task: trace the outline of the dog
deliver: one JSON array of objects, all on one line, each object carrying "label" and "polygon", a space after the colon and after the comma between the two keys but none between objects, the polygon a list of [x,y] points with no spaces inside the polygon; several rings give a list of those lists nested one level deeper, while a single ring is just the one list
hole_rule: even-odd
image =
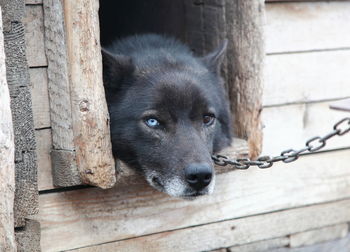
[{"label": "dog", "polygon": [[193,199],[199,196],[209,194],[213,192],[215,181],[215,173],[211,155],[230,145],[231,141],[231,116],[222,78],[220,76],[220,69],[227,45],[227,40],[223,41],[216,50],[203,57],[196,57],[187,46],[173,38],[154,34],[133,35],[119,40],[102,49],[103,78],[110,117],[111,134],[113,155],[143,175],[151,186],[174,197],[180,197],[186,199]]}]

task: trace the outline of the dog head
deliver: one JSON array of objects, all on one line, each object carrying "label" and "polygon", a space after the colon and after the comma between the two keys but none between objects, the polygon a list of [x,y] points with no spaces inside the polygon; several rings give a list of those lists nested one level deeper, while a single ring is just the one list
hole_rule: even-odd
[{"label": "dog head", "polygon": [[222,59],[228,42],[224,41],[216,50],[202,58],[197,58],[191,55],[175,58],[169,55],[151,58],[146,62],[138,62],[137,56],[132,58],[127,56],[113,54],[103,49],[104,80],[111,121],[111,131],[113,151],[114,155],[130,166],[143,174],[151,186],[172,196],[190,199],[213,192],[215,176],[211,155],[231,143],[231,120],[223,83],[219,73]]}]

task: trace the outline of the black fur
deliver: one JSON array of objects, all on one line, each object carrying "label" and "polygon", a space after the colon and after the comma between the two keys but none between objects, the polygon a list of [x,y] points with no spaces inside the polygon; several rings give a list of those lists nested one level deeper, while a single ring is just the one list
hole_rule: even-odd
[{"label": "black fur", "polygon": [[[231,120],[222,80],[219,75],[221,60],[228,42],[224,41],[220,47],[212,53],[202,58],[193,55],[189,48],[174,39],[152,34],[129,37],[118,41],[102,50],[104,73],[103,77],[104,81],[108,106],[110,114],[113,154],[131,167],[144,174],[146,178],[152,186],[173,196],[188,197],[209,193],[209,188],[204,189],[200,192],[195,192],[187,186],[184,169],[191,164],[196,163],[208,164],[212,167],[211,154],[217,152],[231,143]],[[203,125],[203,116],[208,114],[215,114],[216,120],[212,126]],[[156,118],[161,124],[155,129],[146,125],[147,118]],[[173,188],[180,182],[179,189]]]}]

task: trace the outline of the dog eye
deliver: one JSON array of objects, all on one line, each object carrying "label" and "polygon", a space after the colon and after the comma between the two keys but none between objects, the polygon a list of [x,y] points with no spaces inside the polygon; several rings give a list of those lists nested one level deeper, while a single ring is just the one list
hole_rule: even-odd
[{"label": "dog eye", "polygon": [[212,114],[207,114],[203,116],[203,123],[207,126],[209,126],[213,124],[215,120],[215,116]]},{"label": "dog eye", "polygon": [[160,124],[158,120],[154,118],[149,118],[145,120],[146,125],[152,128],[154,128],[160,125]]}]

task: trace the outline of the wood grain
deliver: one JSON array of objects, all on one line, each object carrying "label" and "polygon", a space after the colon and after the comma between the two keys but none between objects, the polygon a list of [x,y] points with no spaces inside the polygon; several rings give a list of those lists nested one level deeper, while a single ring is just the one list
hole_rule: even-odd
[{"label": "wood grain", "polygon": [[70,90],[73,123],[74,143],[76,154],[76,161],[82,182],[104,188],[110,188],[115,184],[116,180],[114,159],[112,154],[109,125],[109,118],[102,78],[102,64],[101,49],[99,41],[99,29],[98,10],[99,4],[98,0],[78,0],[74,1],[64,1],[64,16],[69,66]]},{"label": "wood grain", "polygon": [[26,221],[25,228],[22,229],[17,231],[16,234],[17,252],[37,252],[41,251],[40,246],[40,223],[37,223],[39,222],[28,219],[26,219]]},{"label": "wood grain", "polygon": [[[264,133],[263,154],[270,155],[279,155],[281,151],[292,148],[296,148],[296,149],[304,147],[307,140],[315,136],[323,136],[329,133],[333,129],[333,125],[341,119],[349,116],[349,112],[339,111],[329,109],[329,102],[322,102],[324,103],[301,104],[279,107],[263,108],[262,116],[264,127],[263,131]],[[328,141],[326,146],[322,149],[326,150],[346,147],[350,147],[350,133],[342,136],[336,136]]]},{"label": "wood grain", "polygon": [[43,5],[27,5],[25,8],[25,17],[23,21],[25,26],[25,36],[26,42],[27,54],[26,54],[29,67],[47,66],[47,61],[45,53],[44,34]]},{"label": "wood grain", "polygon": [[46,128],[51,127],[50,110],[49,102],[48,87],[48,83],[47,68],[43,67],[44,68],[30,68],[29,71],[31,87],[32,107],[33,111],[34,125],[35,129]]},{"label": "wood grain", "polygon": [[348,236],[342,239],[334,240],[335,241],[326,242],[309,246],[298,248],[281,248],[270,250],[270,252],[316,252],[314,251],[321,252],[332,252],[349,251],[350,245],[350,235],[348,235]]},{"label": "wood grain", "polygon": [[42,129],[37,131],[36,129],[35,134],[37,146],[36,153],[37,151],[38,169],[38,187],[39,191],[44,190],[53,189],[54,187],[52,172],[52,163],[51,156],[52,140],[51,129]]},{"label": "wood grain", "polygon": [[292,233],[333,224],[350,220],[350,200],[345,200],[336,202],[283,211],[255,216],[242,219],[231,220],[178,230],[172,231],[116,242],[109,243],[87,248],[83,248],[72,251],[87,252],[135,251],[205,251],[213,249],[235,245],[245,244],[255,240],[263,240],[278,236],[285,236]]},{"label": "wood grain", "polygon": [[6,60],[6,77],[10,92],[12,117],[14,129],[15,151],[15,175],[16,183],[14,213],[16,227],[23,226],[25,218],[29,215],[37,213],[38,209],[37,171],[35,149],[35,143],[34,128],[32,106],[29,84],[30,86],[28,67],[26,58],[25,35],[23,21],[25,10],[25,5],[24,0],[11,1],[5,0],[0,0],[0,5],[3,11],[3,29]]},{"label": "wood grain", "polygon": [[258,241],[242,245],[235,246],[229,247],[227,252],[247,252],[266,251],[270,251],[273,249],[278,248],[285,247],[289,246],[289,238],[287,237],[279,237],[277,238],[270,239],[259,241]]},{"label": "wood grain", "polygon": [[7,251],[11,252],[16,250],[14,231],[14,213],[13,213],[15,189],[15,170],[14,155],[15,151],[14,140],[14,136],[10,100],[9,88],[6,79],[5,57],[4,46],[4,41],[2,23],[1,6],[0,8],[0,109],[0,184],[0,251]]},{"label": "wood grain", "polygon": [[350,92],[348,80],[350,77],[350,73],[348,70],[350,67],[350,50],[344,50],[340,51],[331,51],[294,54],[274,55],[266,57],[265,78],[265,82],[263,98],[263,106],[280,106],[285,104],[311,102],[350,97]]},{"label": "wood grain", "polygon": [[64,15],[61,1],[52,0],[44,1],[45,46],[48,63],[48,67],[47,71],[48,77],[48,88],[50,100],[50,115],[52,131],[52,148],[53,174],[63,174],[67,175],[62,180],[59,176],[53,176],[59,180],[54,182],[55,185],[60,186],[78,185],[82,183],[79,174],[77,174],[78,169],[75,158],[75,147],[73,141],[72,109],[70,95],[70,89],[68,73],[68,63],[64,22]]},{"label": "wood grain", "polygon": [[26,5],[31,5],[34,4],[32,5],[42,4],[43,2],[43,0],[27,0],[25,1]]},{"label": "wood grain", "polygon": [[300,247],[312,245],[333,240],[344,238],[348,233],[348,231],[349,227],[347,223],[342,223],[344,224],[341,224],[315,229],[300,233],[298,233],[290,235],[290,247]]},{"label": "wood grain", "polygon": [[237,137],[247,139],[250,150],[250,157],[255,158],[260,154],[262,145],[262,135],[260,115],[262,107],[263,66],[264,58],[265,54],[263,25],[264,21],[264,1],[260,0],[240,0],[236,1],[226,1],[226,14],[227,36],[230,41],[226,55],[230,55],[227,66],[227,74],[228,90],[234,122],[234,129]]},{"label": "wood grain", "polygon": [[[187,201],[176,199],[155,191],[146,184],[142,178],[128,177],[113,189],[103,190],[92,188],[62,193],[53,193],[40,195],[40,211],[38,219],[42,227],[42,247],[43,251],[62,250],[87,246],[182,228],[247,216],[320,203],[350,197],[350,175],[348,171],[348,158],[350,150],[344,150],[303,157],[295,163],[287,164],[277,164],[268,170],[250,169],[246,171],[236,171],[218,175],[214,195],[206,196],[195,201]],[[280,237],[289,224],[282,228],[279,223],[277,232]],[[320,222],[313,218],[309,219],[303,218],[303,223]],[[243,243],[250,242],[251,236],[247,235]],[[333,214],[337,216],[338,212],[334,210]],[[320,226],[327,225],[321,221]],[[250,233],[257,229],[252,227]]]},{"label": "wood grain", "polygon": [[348,24],[350,23],[350,1],[334,1],[330,2],[321,1],[319,2],[279,3],[266,5],[266,53],[280,53],[301,51],[326,50],[337,48],[350,48],[350,28]]}]

